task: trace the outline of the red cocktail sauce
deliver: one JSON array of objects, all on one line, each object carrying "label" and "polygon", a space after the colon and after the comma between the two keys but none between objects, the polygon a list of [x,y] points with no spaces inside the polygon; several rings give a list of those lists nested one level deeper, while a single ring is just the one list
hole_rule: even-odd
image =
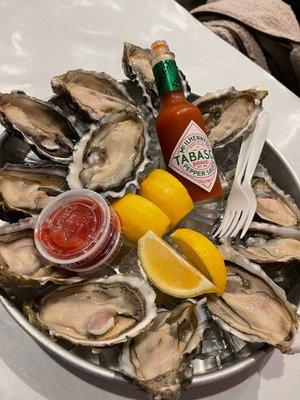
[{"label": "red cocktail sauce", "polygon": [[50,210],[44,209],[38,221],[35,231],[35,241],[38,249],[44,257],[62,267],[76,271],[81,270],[88,270],[98,266],[110,260],[119,246],[121,231],[120,221],[116,213],[106,203],[104,199],[99,202],[99,195],[92,192],[92,196],[74,196],[73,190],[57,197],[50,205]]},{"label": "red cocktail sauce", "polygon": [[101,224],[103,217],[101,210],[98,205],[93,200],[85,199],[79,199],[60,207],[52,213],[42,225],[38,234],[38,238],[42,241],[44,246],[48,252],[54,256],[63,259],[71,259],[80,255],[94,245],[101,235]]}]

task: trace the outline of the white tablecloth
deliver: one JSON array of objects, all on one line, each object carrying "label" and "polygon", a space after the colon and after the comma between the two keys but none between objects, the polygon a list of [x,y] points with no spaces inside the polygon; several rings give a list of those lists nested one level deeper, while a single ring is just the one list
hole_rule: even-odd
[{"label": "white tablecloth", "polygon": [[[52,76],[62,73],[69,69],[81,68],[105,71],[119,79],[124,78],[121,65],[122,43],[127,40],[145,47],[158,38],[165,38],[176,55],[177,62],[188,78],[194,92],[203,93],[232,86],[242,89],[258,85],[266,86],[270,93],[264,105],[271,115],[270,140],[283,154],[300,178],[300,103],[298,98],[269,75],[216,36],[195,20],[182,8],[171,0],[0,0],[0,92],[21,89],[40,98],[48,98],[51,94],[50,80]],[[19,328],[1,307],[0,312],[0,400],[83,400],[98,399],[119,400],[128,398],[139,399],[146,397],[128,384],[112,384],[84,374],[62,363],[43,350]],[[206,398],[217,400],[262,400],[277,399],[294,400],[299,399],[300,387],[299,372],[299,356],[285,356],[275,350],[271,355],[244,372],[227,380],[207,386],[191,388],[182,398],[187,400]]]}]

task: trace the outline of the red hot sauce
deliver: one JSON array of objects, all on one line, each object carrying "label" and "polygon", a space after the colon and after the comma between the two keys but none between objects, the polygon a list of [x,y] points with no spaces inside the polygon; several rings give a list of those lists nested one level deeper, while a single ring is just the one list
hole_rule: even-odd
[{"label": "red hot sauce", "polygon": [[169,172],[178,178],[186,188],[194,202],[219,197],[223,195],[222,189],[218,174],[217,168],[209,141],[206,133],[204,120],[200,110],[194,105],[186,100],[182,89],[177,67],[174,58],[174,54],[170,52],[168,46],[165,41],[157,41],[152,44],[152,65],[155,78],[162,105],[161,109],[156,120],[156,128],[166,166]]}]

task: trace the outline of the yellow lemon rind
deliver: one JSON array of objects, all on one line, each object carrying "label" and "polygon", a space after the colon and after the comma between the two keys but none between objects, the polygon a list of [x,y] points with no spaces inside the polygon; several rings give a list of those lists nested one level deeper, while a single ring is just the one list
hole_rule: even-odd
[{"label": "yellow lemon rind", "polygon": [[[146,276],[152,283],[155,286],[163,292],[178,298],[183,298],[194,297],[208,293],[214,293],[219,289],[211,282],[198,270],[191,265],[175,251],[172,247],[156,236],[153,232],[150,231],[140,239],[138,243],[138,253],[141,267]],[[170,252],[170,256],[176,258],[182,264],[182,268],[185,268],[187,272],[189,272],[199,279],[199,284],[193,288],[187,289],[182,288],[171,285],[162,280],[160,280],[159,271],[155,271],[155,267],[153,267],[154,259],[151,263],[152,254],[148,255],[144,253],[147,239],[154,240]]]},{"label": "yellow lemon rind", "polygon": [[188,260],[218,287],[218,295],[223,294],[225,290],[227,279],[226,267],[222,256],[217,248],[210,240],[200,233],[195,231],[183,228],[175,231],[171,236],[171,237],[183,252]]},{"label": "yellow lemon rind", "polygon": [[112,206],[117,213],[121,221],[123,231],[126,238],[132,242],[137,242],[139,238],[143,236],[148,230],[152,230],[160,237],[167,231],[170,225],[170,219],[160,208],[150,201],[136,194],[127,194],[122,198],[115,201]]},{"label": "yellow lemon rind", "polygon": [[151,171],[145,179],[141,182],[139,194],[151,201],[164,211],[170,219],[172,227],[176,226],[180,220],[181,220],[194,208],[194,204],[188,192],[182,183],[170,173],[161,169],[156,169]]}]

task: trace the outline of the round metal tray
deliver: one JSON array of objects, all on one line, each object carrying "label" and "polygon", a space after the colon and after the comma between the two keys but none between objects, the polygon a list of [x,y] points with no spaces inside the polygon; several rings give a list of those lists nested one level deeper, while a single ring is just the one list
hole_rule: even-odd
[{"label": "round metal tray", "polygon": [[[100,367],[95,356],[86,352],[79,353],[79,355],[69,350],[54,342],[33,326],[29,322],[21,312],[4,296],[0,296],[0,301],[6,310],[15,321],[37,342],[43,347],[60,358],[72,365],[86,372],[113,381],[124,379],[119,374],[110,370]],[[300,181],[287,162],[271,143],[267,142],[262,153],[262,162],[268,169],[275,182],[287,193],[291,194],[294,199],[300,199]],[[210,383],[228,377],[241,371],[255,363],[256,361],[272,351],[272,347],[265,345],[254,347],[247,355],[235,358],[230,362],[220,367],[216,367],[202,373],[195,373],[192,385],[198,385]],[[29,149],[22,141],[3,132],[0,136],[0,168],[7,162],[22,162],[24,159]]]}]

